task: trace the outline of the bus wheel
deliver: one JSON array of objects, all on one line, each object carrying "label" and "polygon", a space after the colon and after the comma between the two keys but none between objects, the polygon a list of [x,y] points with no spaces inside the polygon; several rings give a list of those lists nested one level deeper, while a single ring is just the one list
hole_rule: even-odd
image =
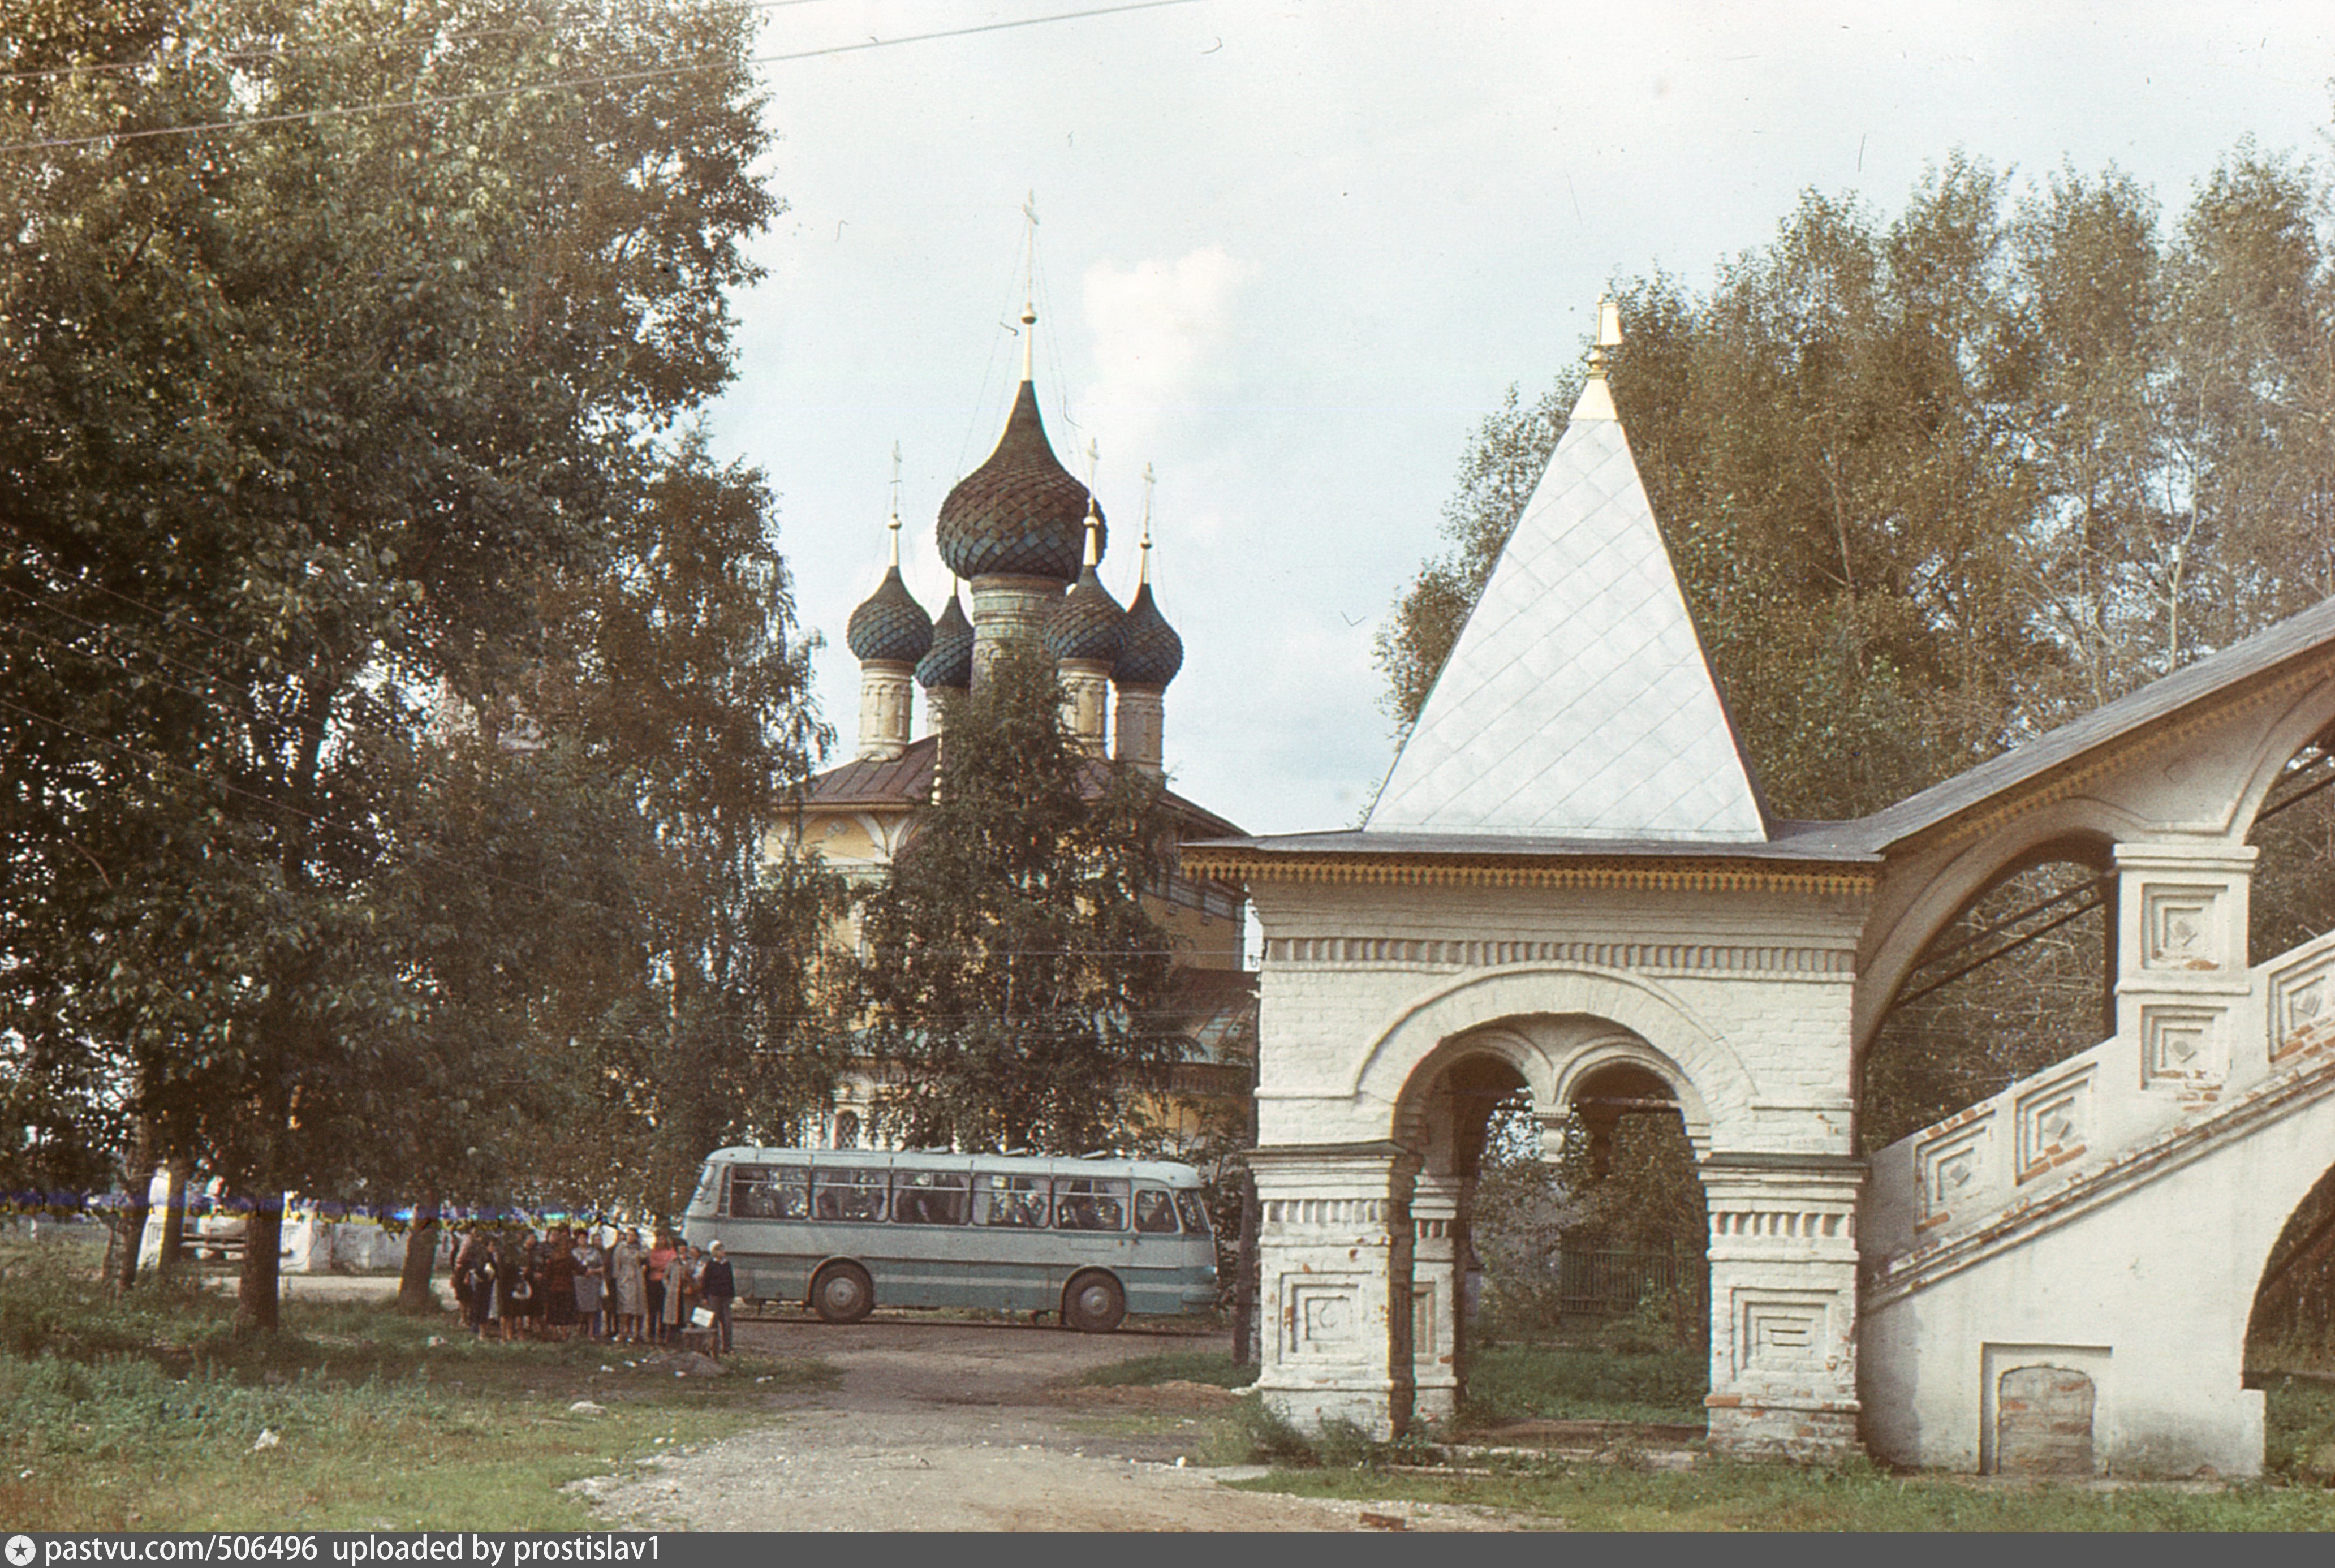
[{"label": "bus wheel", "polygon": [[1112,1331],[1125,1317],[1126,1304],[1123,1290],[1117,1280],[1106,1273],[1090,1273],[1073,1278],[1065,1294],[1064,1318],[1071,1326],[1083,1332],[1099,1333]]},{"label": "bus wheel", "polygon": [[819,1273],[811,1287],[811,1304],[818,1316],[827,1322],[836,1324],[856,1323],[867,1318],[874,1307],[872,1282],[865,1270],[853,1263],[832,1263]]}]

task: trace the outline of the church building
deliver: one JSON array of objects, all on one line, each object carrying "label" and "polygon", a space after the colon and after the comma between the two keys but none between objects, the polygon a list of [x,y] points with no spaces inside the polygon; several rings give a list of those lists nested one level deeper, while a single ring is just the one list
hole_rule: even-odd
[{"label": "church building", "polygon": [[[899,517],[890,519],[890,566],[877,590],[850,614],[845,641],[862,669],[857,755],[812,779],[799,826],[806,845],[854,881],[874,882],[913,838],[937,778],[943,692],[970,692],[1006,643],[1035,640],[1052,654],[1062,679],[1064,727],[1089,755],[1098,792],[1114,761],[1164,779],[1165,695],[1183,663],[1184,644],[1158,605],[1150,582],[1148,504],[1133,596],[1123,608],[1100,581],[1109,533],[1098,499],[1057,460],[1044,431],[1031,365],[1035,313],[1023,310],[1022,379],[1003,433],[989,458],[952,489],[938,512],[935,538],[943,558],[971,598],[954,586],[936,618],[908,591],[900,571]],[[1150,910],[1181,948],[1170,1024],[1191,1042],[1190,1060],[1177,1072],[1173,1132],[1187,1137],[1200,1131],[1200,1101],[1247,1093],[1255,977],[1243,969],[1244,895],[1235,885],[1176,870],[1155,894]],[[840,1091],[823,1138],[834,1147],[851,1147],[866,1137],[877,1083],[857,1076]],[[1168,789],[1163,795],[1184,841],[1238,835],[1226,819]],[[925,731],[916,733],[917,687],[925,689]]]}]

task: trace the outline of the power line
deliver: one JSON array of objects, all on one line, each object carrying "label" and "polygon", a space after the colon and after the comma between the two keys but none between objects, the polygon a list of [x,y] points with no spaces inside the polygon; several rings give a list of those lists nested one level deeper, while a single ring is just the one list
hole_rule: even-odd
[{"label": "power line", "polygon": [[773,64],[847,54],[906,44],[991,34],[1052,24],[1190,4],[1196,0],[1131,0],[1125,4],[902,36],[745,58],[738,61],[677,66],[646,71],[572,78],[500,88],[197,123],[0,144],[0,153],[52,150],[178,135],[189,135],[350,117],[380,111],[443,107],[510,97],[518,94],[600,85],[631,84],[747,65]]}]

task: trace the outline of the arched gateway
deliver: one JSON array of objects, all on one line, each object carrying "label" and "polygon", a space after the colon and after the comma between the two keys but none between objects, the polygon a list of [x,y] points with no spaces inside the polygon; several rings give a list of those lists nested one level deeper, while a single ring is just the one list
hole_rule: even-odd
[{"label": "arched gateway", "polygon": [[[2249,967],[2247,832],[2298,750],[2335,727],[2335,601],[1868,819],[1816,824],[1770,821],[1706,663],[1603,382],[1595,373],[1362,828],[1186,847],[1187,871],[1245,882],[1264,934],[1258,1149],[1264,1398],[1301,1425],[1346,1418],[1383,1436],[1451,1414],[1464,1349],[1457,1311],[1471,1170],[1466,1102],[1521,1082],[1549,1118],[1613,1073],[1675,1100],[1698,1158],[1710,1213],[1712,1449],[1806,1457],[1866,1445],[1893,1460],[1974,1467],[2259,1470],[2261,1398],[2241,1387],[2243,1330],[2265,1255],[2335,1151],[2335,939]],[[2072,843],[2111,877],[2114,1037],[1865,1160],[1855,1144],[1859,1060],[1932,939],[2003,874]]]}]

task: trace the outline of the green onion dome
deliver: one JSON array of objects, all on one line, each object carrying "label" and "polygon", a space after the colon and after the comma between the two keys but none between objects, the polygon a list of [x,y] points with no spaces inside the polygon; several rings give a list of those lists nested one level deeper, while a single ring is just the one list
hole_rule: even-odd
[{"label": "green onion dome", "polygon": [[918,663],[915,673],[916,681],[927,690],[969,690],[972,680],[974,632],[953,588],[947,604],[933,628],[928,650]]},{"label": "green onion dome", "polygon": [[875,593],[851,614],[847,625],[847,644],[853,654],[861,661],[887,661],[914,663],[923,658],[932,644],[935,634],[933,622],[906,588],[899,567],[893,566]]},{"label": "green onion dome", "polygon": [[1082,568],[1075,585],[1050,614],[1042,634],[1046,645],[1058,660],[1087,660],[1110,663],[1121,655],[1125,613],[1102,586],[1091,563]]},{"label": "green onion dome", "polygon": [[943,559],[960,578],[1000,574],[1047,577],[1068,584],[1079,576],[1090,498],[1088,489],[1061,466],[1046,440],[1032,383],[1023,380],[1002,438],[987,460],[952,489],[938,515],[937,541]]},{"label": "green onion dome", "polygon": [[1158,611],[1148,582],[1141,584],[1125,615],[1122,625],[1123,645],[1110,675],[1114,682],[1122,686],[1166,687],[1180,671],[1184,650],[1181,639]]}]

